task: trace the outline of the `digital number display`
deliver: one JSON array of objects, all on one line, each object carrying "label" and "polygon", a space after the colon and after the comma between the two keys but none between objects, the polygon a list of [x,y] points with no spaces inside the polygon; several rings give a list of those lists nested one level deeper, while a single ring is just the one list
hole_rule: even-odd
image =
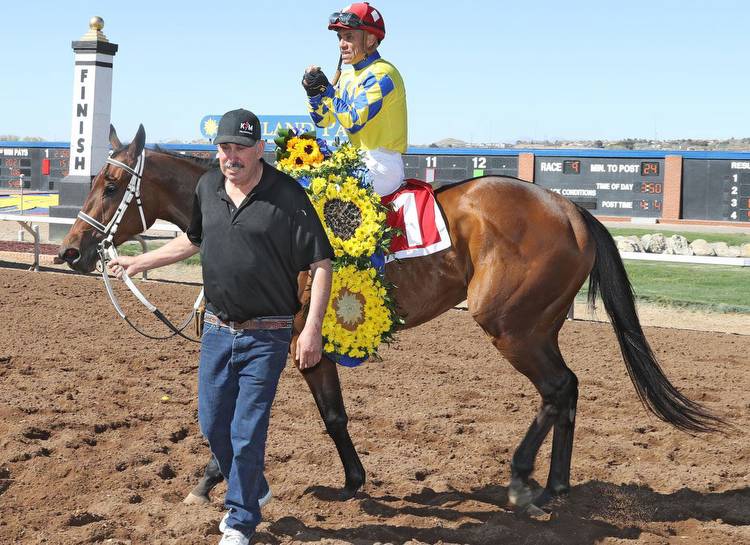
[{"label": "digital number display", "polygon": [[581,173],[581,164],[580,160],[563,160],[563,174],[576,174],[576,175]]},{"label": "digital number display", "polygon": [[647,162],[641,162],[641,166],[640,170],[641,172],[641,176],[659,176],[659,162],[651,161]]},{"label": "digital number display", "polygon": [[661,194],[663,189],[663,184],[654,182],[641,182],[641,192],[646,193],[657,194]]},{"label": "digital number display", "polygon": [[657,200],[652,201],[644,200],[640,200],[639,203],[639,208],[644,211],[651,210],[661,211],[662,207],[662,202]]}]

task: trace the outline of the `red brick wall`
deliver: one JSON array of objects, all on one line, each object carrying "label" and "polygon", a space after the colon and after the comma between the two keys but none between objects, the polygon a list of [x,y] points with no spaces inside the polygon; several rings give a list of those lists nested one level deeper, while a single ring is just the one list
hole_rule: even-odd
[{"label": "red brick wall", "polygon": [[682,156],[677,156],[671,155],[665,157],[665,165],[663,195],[663,200],[662,221],[675,220],[680,219],[681,209],[682,169]]},{"label": "red brick wall", "polygon": [[519,153],[518,158],[518,178],[533,183],[534,179],[534,153]]}]

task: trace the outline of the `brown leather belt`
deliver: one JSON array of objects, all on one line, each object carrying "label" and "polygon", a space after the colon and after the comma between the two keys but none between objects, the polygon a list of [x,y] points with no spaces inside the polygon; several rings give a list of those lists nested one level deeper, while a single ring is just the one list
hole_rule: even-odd
[{"label": "brown leather belt", "polygon": [[291,328],[293,323],[293,319],[280,318],[282,319],[266,318],[253,319],[241,322],[232,321],[226,322],[221,320],[213,314],[206,313],[204,320],[208,323],[219,326],[229,328],[234,331],[245,330],[274,330]]}]

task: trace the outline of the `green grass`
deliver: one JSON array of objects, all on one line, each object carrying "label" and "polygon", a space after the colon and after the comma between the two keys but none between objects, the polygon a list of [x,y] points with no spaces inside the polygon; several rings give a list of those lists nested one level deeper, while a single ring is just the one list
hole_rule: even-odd
[{"label": "green grass", "polygon": [[[658,262],[644,262],[625,259],[625,266],[636,295],[636,300],[676,307],[691,308],[716,312],[727,312],[750,313],[750,268],[715,265],[681,264]],[[587,295],[587,282],[578,297]]]},{"label": "green grass", "polygon": [[635,235],[641,237],[646,234],[662,233],[666,238],[676,234],[686,237],[690,242],[697,239],[702,239],[708,242],[725,242],[731,246],[739,246],[743,244],[750,243],[750,234],[738,233],[710,233],[702,232],[672,231],[659,229],[657,225],[652,228],[634,228],[608,227],[608,229],[613,236],[628,236]]}]

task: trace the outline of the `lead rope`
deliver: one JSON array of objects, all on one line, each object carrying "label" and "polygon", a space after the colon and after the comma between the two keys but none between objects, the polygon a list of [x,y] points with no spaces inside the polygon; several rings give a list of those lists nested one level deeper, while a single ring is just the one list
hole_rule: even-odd
[{"label": "lead rope", "polygon": [[[102,266],[102,276],[107,293],[118,315],[140,334],[150,339],[159,340],[168,339],[178,335],[189,341],[199,343],[201,339],[195,339],[185,335],[183,331],[197,315],[202,319],[203,309],[201,304],[204,293],[202,288],[190,314],[181,325],[176,326],[154,305],[150,302],[136,286],[127,273],[123,271],[123,281],[140,302],[174,333],[161,337],[148,334],[140,329],[128,319],[118,302],[113,290],[107,270],[107,263],[119,256],[112,241],[129,204],[134,195],[142,224],[144,232],[147,228],[140,193],[140,185],[145,164],[145,148],[139,156],[134,168],[109,157],[106,162],[122,169],[131,174],[131,179],[121,202],[111,219],[106,226],[80,210],[77,216],[105,236],[97,248]],[[196,335],[200,337],[200,328],[196,326]]]},{"label": "lead rope", "polygon": [[[98,251],[102,265],[102,276],[107,293],[118,315],[140,334],[150,339],[159,340],[169,339],[177,335],[191,342],[200,343],[201,340],[190,337],[182,332],[195,318],[197,313],[202,313],[201,304],[204,294],[203,287],[194,303],[193,309],[181,325],[176,326],[154,305],[144,295],[133,282],[129,275],[124,270],[122,279],[136,298],[151,312],[173,332],[169,335],[163,336],[156,336],[146,333],[131,322],[119,304],[111,284],[111,280],[107,271],[107,262],[118,257],[115,247],[110,244],[105,248],[101,244]],[[195,333],[199,333],[198,328]]]}]

